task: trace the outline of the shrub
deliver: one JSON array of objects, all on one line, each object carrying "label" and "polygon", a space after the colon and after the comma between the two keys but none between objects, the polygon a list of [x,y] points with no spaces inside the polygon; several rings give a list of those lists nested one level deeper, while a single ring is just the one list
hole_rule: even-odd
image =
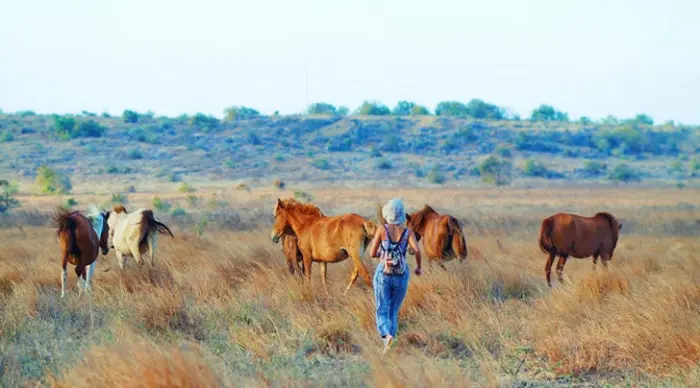
[{"label": "shrub", "polygon": [[154,208],[160,212],[165,213],[169,212],[171,208],[171,204],[165,201],[158,197],[154,197],[152,201],[152,204]]},{"label": "shrub", "polygon": [[125,205],[129,203],[127,196],[121,193],[116,193],[111,195],[110,202],[112,204],[120,204]]},{"label": "shrub", "polygon": [[305,202],[309,202],[313,201],[313,196],[309,193],[302,191],[295,191],[294,194],[294,198],[300,201]]},{"label": "shrub", "polygon": [[195,207],[199,205],[201,201],[200,202],[200,198],[194,195],[190,195],[187,197],[188,203],[191,205],[189,206]]},{"label": "shrub", "polygon": [[88,120],[80,123],[77,128],[72,135],[72,137],[100,137],[106,132],[107,128],[101,125],[93,120]]},{"label": "shrub", "polygon": [[609,173],[608,179],[622,182],[627,183],[637,181],[641,181],[641,174],[639,171],[624,163],[620,163]]},{"label": "shrub", "polygon": [[255,109],[243,106],[238,107],[236,106],[225,108],[224,113],[224,117],[226,121],[241,120],[255,118],[261,114]]},{"label": "shrub", "polygon": [[389,159],[383,158],[376,161],[375,166],[376,168],[384,170],[393,168],[392,167],[392,163]]},{"label": "shrub", "polygon": [[510,184],[512,180],[512,164],[510,161],[501,159],[495,155],[491,155],[479,165],[479,174],[484,181],[493,183],[498,187]]},{"label": "shrub", "polygon": [[285,188],[286,185],[281,179],[277,178],[273,181],[273,186],[276,188],[281,190]]},{"label": "shrub", "polygon": [[246,191],[250,193],[251,192],[251,188],[246,184],[244,183],[240,183],[235,186],[236,190]]},{"label": "shrub", "polygon": [[373,157],[382,157],[382,152],[374,146],[371,146],[370,149],[370,156]]},{"label": "shrub", "polygon": [[172,210],[171,215],[171,216],[176,217],[182,217],[186,216],[187,213],[186,213],[185,209],[181,208],[179,205],[174,209]]},{"label": "shrub", "polygon": [[36,183],[39,187],[40,192],[46,194],[64,194],[69,193],[72,189],[72,185],[69,177],[54,170],[46,166],[42,166],[37,170]]},{"label": "shrub", "polygon": [[14,208],[21,207],[21,202],[14,198],[14,195],[19,191],[16,185],[11,183],[6,180],[0,180],[0,214],[4,213]]},{"label": "shrub", "polygon": [[201,216],[201,217],[195,227],[194,226],[195,232],[198,236],[198,237],[202,237],[203,234],[208,224],[208,220],[205,216]]},{"label": "shrub", "polygon": [[327,159],[323,158],[318,158],[312,161],[312,166],[318,169],[323,170],[329,170],[330,168],[330,164]]},{"label": "shrub", "polygon": [[356,109],[356,115],[362,115],[381,116],[390,115],[391,111],[387,106],[375,101],[364,101],[362,105]]},{"label": "shrub", "polygon": [[607,171],[607,164],[602,162],[596,161],[586,161],[583,167],[580,171],[584,176],[591,177],[596,177],[603,176]]},{"label": "shrub", "polygon": [[179,186],[178,190],[183,193],[191,193],[196,192],[196,189],[192,186],[185,182],[184,182]]},{"label": "shrub", "polygon": [[76,200],[72,197],[71,197],[67,199],[64,204],[64,207],[69,208],[71,208],[77,206],[78,204],[77,200]]},{"label": "shrub", "polygon": [[123,117],[123,121],[126,123],[134,123],[138,122],[139,118],[139,114],[135,112],[130,110],[124,110],[122,117]]},{"label": "shrub", "polygon": [[496,154],[502,157],[507,158],[512,158],[513,156],[511,148],[503,146],[500,146],[496,148],[495,153]]},{"label": "shrub", "polygon": [[535,161],[531,159],[527,159],[525,163],[523,170],[524,175],[531,177],[554,178],[559,178],[563,175],[559,173],[548,168],[543,164]]},{"label": "shrub", "polygon": [[140,149],[135,148],[130,150],[129,150],[127,154],[127,158],[133,160],[138,160],[143,159],[143,154]]},{"label": "shrub", "polygon": [[5,130],[7,131],[3,131],[2,135],[0,135],[0,143],[5,142],[10,142],[14,140],[14,136],[12,132]]},{"label": "shrub", "polygon": [[429,183],[437,184],[441,184],[445,183],[446,179],[446,177],[439,170],[435,169],[433,169],[427,174],[426,179]]}]

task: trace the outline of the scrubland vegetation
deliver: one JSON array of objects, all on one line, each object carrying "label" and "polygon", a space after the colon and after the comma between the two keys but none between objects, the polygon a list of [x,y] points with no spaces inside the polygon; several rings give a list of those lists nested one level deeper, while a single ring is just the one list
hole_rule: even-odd
[{"label": "scrubland vegetation", "polygon": [[[213,188],[172,182],[170,191],[136,192],[118,198],[83,191],[77,181],[71,198],[81,206],[119,201],[130,207],[149,206],[174,230],[176,238],[160,238],[155,268],[136,266],[131,260],[126,271],[120,271],[113,253],[99,258],[91,297],[78,296],[75,274],[69,270],[69,294],[60,300],[58,245],[44,212],[59,203],[59,197],[19,196],[23,206],[4,213],[0,233],[0,385],[107,386],[482,386],[490,387],[613,386],[698,386],[700,382],[700,227],[700,193],[693,188],[523,189],[519,188],[374,190],[278,188],[281,181],[265,188]],[[383,358],[375,329],[373,294],[360,279],[346,296],[342,293],[351,269],[350,262],[329,265],[329,293],[321,287],[318,266],[313,266],[312,289],[304,288],[297,275],[289,274],[280,247],[268,239],[275,197],[295,196],[314,201],[328,214],[351,211],[372,218],[376,204],[396,195],[403,198],[410,212],[426,203],[455,215],[463,222],[469,249],[467,263],[448,263],[448,272],[426,263],[423,277],[412,277],[401,317],[396,346]],[[556,211],[571,211],[587,215],[603,210],[613,212],[623,223],[622,235],[608,271],[599,266],[594,273],[591,260],[570,259],[565,272],[565,283],[548,290],[544,276],[545,257],[536,245],[540,219]],[[371,270],[375,265],[369,258],[364,261]],[[177,207],[185,214],[172,214]]]}]

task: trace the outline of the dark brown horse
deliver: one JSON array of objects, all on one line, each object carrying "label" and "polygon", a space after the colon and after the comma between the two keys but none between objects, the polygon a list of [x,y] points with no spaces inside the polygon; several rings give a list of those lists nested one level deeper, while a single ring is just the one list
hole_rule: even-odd
[{"label": "dark brown horse", "polygon": [[542,252],[549,255],[545,268],[547,283],[551,287],[550,273],[555,256],[559,256],[557,267],[558,281],[563,282],[562,276],[564,267],[569,256],[581,258],[593,257],[594,270],[600,256],[603,264],[607,269],[607,262],[612,259],[622,225],[613,215],[605,212],[600,212],[591,217],[586,217],[574,214],[564,213],[558,213],[542,220],[539,238],[539,245]]},{"label": "dark brown horse", "polygon": [[295,270],[299,270],[301,275],[303,275],[303,268],[299,268],[299,263],[303,261],[303,256],[300,251],[298,247],[298,238],[293,234],[286,234],[281,237],[283,254],[284,254],[287,261],[288,268],[290,273],[294,275]]},{"label": "dark brown horse", "polygon": [[321,272],[324,288],[326,284],[326,264],[340,262],[350,257],[353,261],[354,267],[346,292],[361,274],[367,285],[372,288],[371,280],[368,272],[361,259],[376,231],[376,224],[356,214],[352,213],[330,217],[323,214],[315,205],[299,203],[295,201],[277,199],[273,213],[275,221],[271,234],[271,238],[274,243],[278,243],[283,235],[294,234],[297,238],[298,248],[302,255],[306,280],[310,282],[312,261],[321,262]]},{"label": "dark brown horse", "polygon": [[[467,258],[468,252],[466,242],[460,222],[453,216],[436,212],[431,206],[426,203],[422,209],[410,214],[406,214],[407,223],[407,227],[414,232],[419,243],[423,238],[423,247],[425,254],[429,260],[436,262],[444,269],[444,262],[448,262],[456,258],[461,262]],[[386,223],[381,213],[381,205],[378,209],[378,217],[382,223]]]},{"label": "dark brown horse", "polygon": [[75,266],[75,271],[78,278],[83,280],[85,291],[89,293],[91,280],[94,273],[95,261],[101,248],[103,255],[107,255],[109,251],[108,241],[109,229],[107,221],[110,212],[99,212],[93,215],[92,221],[78,211],[71,212],[62,208],[52,217],[57,225],[57,232],[62,258],[61,281],[61,298],[65,296],[65,285],[67,277],[66,267],[69,262]]}]

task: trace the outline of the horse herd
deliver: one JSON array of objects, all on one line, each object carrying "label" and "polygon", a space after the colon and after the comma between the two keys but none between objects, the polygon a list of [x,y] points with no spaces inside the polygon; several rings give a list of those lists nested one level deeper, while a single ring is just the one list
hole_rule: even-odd
[{"label": "horse herd", "polygon": [[[355,213],[327,216],[317,206],[291,199],[277,199],[273,211],[274,223],[270,237],[274,243],[282,242],[282,251],[285,255],[290,273],[297,271],[310,282],[312,261],[319,263],[322,283],[326,287],[327,264],[341,262],[350,257],[354,266],[345,293],[349,290],[360,274],[368,287],[373,288],[369,273],[361,260],[372,240],[377,227],[376,223]],[[62,259],[61,282],[61,298],[65,295],[66,272],[67,262],[71,263],[86,292],[90,291],[90,284],[99,250],[106,256],[111,248],[115,250],[119,265],[123,270],[127,257],[133,257],[139,266],[143,265],[142,254],[149,253],[151,265],[155,265],[155,252],[158,234],[166,233],[174,237],[169,227],[157,220],[151,209],[140,208],[130,213],[120,204],[107,211],[94,209],[86,216],[81,212],[62,209],[54,216]],[[545,267],[547,284],[551,288],[551,268],[555,258],[559,257],[556,268],[559,281],[563,282],[563,270],[568,258],[593,258],[594,269],[600,257],[606,269],[616,247],[622,224],[610,213],[600,212],[591,217],[567,213],[557,213],[542,220],[538,240],[541,251],[548,255]],[[435,262],[445,269],[444,263],[456,259],[461,262],[467,258],[468,250],[461,223],[454,216],[439,213],[426,203],[422,209],[406,215],[407,227],[414,232],[428,260]],[[379,207],[378,221],[385,223]]]}]

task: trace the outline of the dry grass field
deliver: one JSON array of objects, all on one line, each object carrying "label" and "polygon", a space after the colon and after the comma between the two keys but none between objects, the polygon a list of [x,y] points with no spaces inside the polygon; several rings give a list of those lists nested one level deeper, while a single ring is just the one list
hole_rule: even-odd
[{"label": "dry grass field", "polygon": [[[74,270],[68,269],[68,293],[60,300],[60,268],[55,231],[49,227],[22,227],[6,225],[0,230],[0,385],[5,387],[37,385],[65,387],[244,386],[514,387],[555,386],[700,386],[700,191],[669,189],[504,189],[444,190],[307,189],[327,215],[352,211],[372,217],[375,205],[394,196],[403,198],[410,212],[426,202],[463,220],[470,254],[466,263],[448,263],[446,272],[425,262],[423,276],[412,275],[395,346],[383,359],[374,321],[374,297],[361,278],[346,296],[342,293],[350,272],[350,262],[329,265],[329,292],[322,291],[317,264],[313,269],[311,290],[288,272],[279,246],[268,239],[274,198],[291,196],[293,191],[254,190],[249,193],[232,189],[199,187],[196,196],[224,199],[235,209],[254,209],[260,225],[246,230],[228,230],[211,223],[200,237],[187,225],[174,225],[175,239],[160,238],[155,267],[137,267],[133,261],[121,272],[112,251],[99,259],[91,296],[79,295]],[[548,289],[544,276],[545,255],[538,250],[537,235],[541,218],[561,210],[589,215],[602,210],[613,212],[623,223],[620,240],[608,270],[592,270],[592,260],[569,259],[563,285],[553,276],[553,289]],[[53,197],[20,196],[25,208],[46,211],[59,202]],[[154,192],[130,194],[128,208],[150,205]],[[79,192],[73,196],[82,204],[104,202],[105,196]],[[157,190],[159,197],[185,204],[187,194]],[[365,263],[372,271],[376,264],[366,257]]]}]

